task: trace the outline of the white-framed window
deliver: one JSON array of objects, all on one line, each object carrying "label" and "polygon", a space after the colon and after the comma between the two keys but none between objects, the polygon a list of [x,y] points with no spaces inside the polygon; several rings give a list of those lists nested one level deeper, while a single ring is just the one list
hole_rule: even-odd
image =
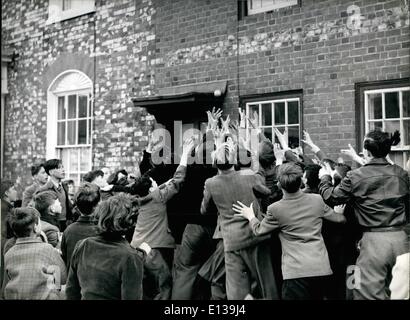
[{"label": "white-framed window", "polygon": [[270,139],[273,142],[278,142],[274,134],[273,128],[277,128],[280,132],[284,132],[287,127],[288,131],[288,142],[290,147],[293,148],[300,145],[301,133],[301,97],[294,97],[290,98],[272,99],[246,103],[246,113],[249,117],[253,117],[255,111],[258,113],[260,128],[262,129],[266,137]]},{"label": "white-framed window", "polygon": [[56,78],[49,87],[48,94],[47,135],[47,158],[58,158],[62,160],[66,174],[66,179],[74,180],[75,185],[79,185],[84,174],[91,170],[92,166],[92,131],[93,115],[92,82],[84,73],[74,70],[68,70]]},{"label": "white-framed window", "polygon": [[49,0],[48,15],[48,19],[46,23],[51,24],[57,22],[75,17],[95,11],[95,0]]},{"label": "white-framed window", "polygon": [[397,164],[404,167],[409,157],[410,149],[410,89],[409,85],[404,87],[369,90],[364,90],[364,109],[365,133],[378,128],[386,132],[392,133],[397,129],[401,134],[401,141],[399,145],[392,147],[392,151],[390,155],[391,159]]},{"label": "white-framed window", "polygon": [[298,0],[247,0],[247,4],[248,14],[249,15],[275,10],[286,7],[289,7],[298,4]]}]

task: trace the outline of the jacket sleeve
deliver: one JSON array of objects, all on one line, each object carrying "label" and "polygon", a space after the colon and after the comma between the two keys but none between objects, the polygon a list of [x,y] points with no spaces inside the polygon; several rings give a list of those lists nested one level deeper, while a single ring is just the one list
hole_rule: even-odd
[{"label": "jacket sleeve", "polygon": [[121,273],[121,300],[142,300],[143,292],[143,264],[142,260],[138,256],[136,252],[134,255],[130,255],[124,262]]},{"label": "jacket sleeve", "polygon": [[49,230],[45,230],[44,232],[46,235],[48,243],[50,243],[53,247],[57,247],[59,239],[58,235],[58,231],[57,231],[53,229],[47,229]]},{"label": "jacket sleeve", "polygon": [[344,177],[338,186],[334,187],[332,183],[332,179],[329,175],[323,176],[319,185],[319,192],[326,204],[332,207],[342,204],[347,203],[352,197],[353,199],[352,189],[351,176],[351,172],[348,172],[345,178]]},{"label": "jacket sleeve", "polygon": [[66,237],[65,233],[63,233],[60,247],[61,252],[63,261],[67,264],[67,250]]},{"label": "jacket sleeve", "polygon": [[165,203],[166,202],[179,192],[181,186],[185,179],[187,167],[179,165],[172,179],[163,186],[164,187],[161,186],[159,190],[160,196],[160,200]]},{"label": "jacket sleeve", "polygon": [[250,226],[254,234],[258,236],[259,235],[264,235],[269,233],[279,228],[279,224],[277,219],[276,219],[274,215],[274,211],[272,207],[269,207],[267,213],[264,218],[260,222],[257,218],[253,218],[250,222]]},{"label": "jacket sleeve", "polygon": [[334,210],[324,203],[323,204],[323,218],[329,221],[331,221],[337,223],[342,223],[346,222],[346,219],[344,215],[339,213],[336,213]]},{"label": "jacket sleeve", "polygon": [[22,207],[27,207],[30,202],[31,201],[36,190],[37,189],[33,186],[30,186],[24,190],[23,195],[22,203]]},{"label": "jacket sleeve", "polygon": [[271,194],[271,190],[267,187],[265,182],[265,178],[263,174],[255,174],[256,183],[255,184],[253,187],[253,189],[254,193],[257,198],[262,198],[270,195]]},{"label": "jacket sleeve", "polygon": [[62,285],[66,284],[67,280],[67,273],[66,266],[59,253],[54,249],[53,250],[52,254],[54,255],[53,260],[54,260],[54,264],[58,267],[60,280],[60,284]]},{"label": "jacket sleeve", "polygon": [[212,197],[211,193],[209,191],[209,187],[207,181],[209,180],[205,181],[204,191],[204,195],[201,204],[200,213],[203,214],[208,214],[217,213],[217,209]]}]

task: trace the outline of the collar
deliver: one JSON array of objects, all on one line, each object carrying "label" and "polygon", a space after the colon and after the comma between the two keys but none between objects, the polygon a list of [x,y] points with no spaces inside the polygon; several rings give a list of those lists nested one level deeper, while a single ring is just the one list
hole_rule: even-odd
[{"label": "collar", "polygon": [[287,200],[296,199],[302,197],[304,194],[301,190],[300,188],[297,192],[293,193],[285,193],[284,191],[283,195],[283,199]]},{"label": "collar", "polygon": [[237,171],[233,170],[227,170],[221,171],[223,170],[217,170],[219,171],[219,175],[228,175],[237,173]]},{"label": "collar", "polygon": [[59,188],[60,185],[62,188],[62,183],[61,182],[59,183],[54,182],[54,181],[50,176],[49,183],[50,181],[52,185],[57,189]]},{"label": "collar", "polygon": [[16,242],[16,246],[18,244],[37,243],[43,243],[43,241],[37,236],[35,237],[31,237],[17,238]]},{"label": "collar", "polygon": [[367,163],[363,166],[372,165],[390,165],[390,163],[385,159],[387,158],[374,158],[372,159]]},{"label": "collar", "polygon": [[93,221],[93,217],[90,215],[86,216],[88,215],[80,215],[78,219],[77,218],[77,222],[89,222]]}]

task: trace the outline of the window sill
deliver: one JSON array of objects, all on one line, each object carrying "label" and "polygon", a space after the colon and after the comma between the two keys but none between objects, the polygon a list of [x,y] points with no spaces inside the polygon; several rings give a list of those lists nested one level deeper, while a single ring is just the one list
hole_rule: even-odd
[{"label": "window sill", "polygon": [[95,7],[83,10],[71,10],[64,12],[60,12],[51,17],[47,18],[46,25],[50,25],[59,22],[67,20],[74,18],[91,13],[93,13],[96,11]]}]

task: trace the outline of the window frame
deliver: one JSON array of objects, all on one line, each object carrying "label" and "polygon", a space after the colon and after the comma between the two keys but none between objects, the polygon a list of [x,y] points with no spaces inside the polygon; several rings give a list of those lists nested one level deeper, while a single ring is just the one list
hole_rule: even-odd
[{"label": "window frame", "polygon": [[[75,180],[77,186],[81,182],[80,180],[81,174],[92,170],[93,165],[92,161],[93,153],[93,141],[94,109],[93,87],[93,83],[89,77],[84,73],[75,69],[70,69],[64,71],[55,77],[54,79],[50,84],[47,91],[47,128],[46,155],[47,159],[56,158],[62,159],[62,150],[85,148],[89,149],[88,162],[89,166],[87,171],[81,170],[81,156],[79,151],[78,154],[78,170],[75,172],[70,172],[68,167],[65,168],[66,174],[66,179],[70,179],[70,174],[77,174],[79,178]],[[88,104],[92,104],[87,109],[87,113],[88,117],[79,119],[87,119],[87,134],[89,134],[89,143],[85,144],[67,145],[58,145],[57,134],[58,136],[58,98],[62,96],[68,96],[75,93],[77,95],[88,95]],[[80,77],[81,83],[73,83],[74,79],[68,77],[73,74],[78,77]],[[76,129],[78,126],[78,106],[77,104],[76,113]],[[78,85],[78,89],[74,89],[76,85]],[[89,123],[91,119],[91,128]],[[64,83],[63,87],[59,86]]]},{"label": "window frame", "polygon": [[[282,9],[286,8],[290,8],[294,6],[301,6],[301,0],[292,0],[295,2],[290,4],[283,3],[279,4],[272,4],[268,6],[254,9],[251,9],[251,2],[256,0],[246,0],[246,11],[248,16],[249,16],[261,13],[273,11]],[[286,0],[283,0],[283,2],[286,2]]]},{"label": "window frame", "polygon": [[[360,151],[363,149],[363,140],[368,128],[368,93],[377,93],[400,92],[410,88],[410,78],[404,78],[402,79],[397,79],[376,81],[356,83],[355,86],[355,93],[356,135],[356,140],[357,150]],[[399,120],[400,122],[400,133],[403,134],[403,117],[402,98],[399,102],[400,112],[400,118],[387,118],[388,121]],[[392,147],[392,151],[405,152],[410,151],[410,147],[404,147],[398,146]],[[382,121],[382,128],[384,128],[385,114],[385,106],[384,99],[382,99],[382,118],[378,121]],[[399,94],[400,99],[403,94]],[[409,117],[404,118],[408,119]]]},{"label": "window frame", "polygon": [[52,24],[58,22],[66,20],[80,16],[90,13],[95,12],[96,10],[95,0],[85,0],[81,1],[82,4],[87,3],[89,4],[80,8],[76,8],[65,10],[63,10],[63,6],[64,0],[49,0],[48,9],[48,17],[46,21],[46,25]]},{"label": "window frame", "polygon": [[[299,146],[304,148],[303,144],[300,142],[303,137],[302,135],[303,129],[303,90],[292,90],[294,91],[289,91],[274,93],[260,94],[244,96],[240,98],[240,105],[242,109],[245,108],[246,115],[249,116],[249,105],[257,103],[260,111],[262,104],[267,103],[272,103],[272,108],[274,108],[274,103],[286,101],[285,105],[285,124],[276,126],[274,122],[274,109],[272,113],[272,123],[271,125],[259,125],[263,132],[263,128],[286,127],[294,127],[299,126]],[[299,114],[298,116],[299,120],[298,124],[288,124],[288,109],[286,106],[287,101],[299,101]],[[259,111],[259,117],[258,122],[261,124],[262,117],[262,113]],[[274,144],[275,136],[273,130],[272,131],[272,141]],[[247,129],[249,125],[247,122],[246,127]]]}]

